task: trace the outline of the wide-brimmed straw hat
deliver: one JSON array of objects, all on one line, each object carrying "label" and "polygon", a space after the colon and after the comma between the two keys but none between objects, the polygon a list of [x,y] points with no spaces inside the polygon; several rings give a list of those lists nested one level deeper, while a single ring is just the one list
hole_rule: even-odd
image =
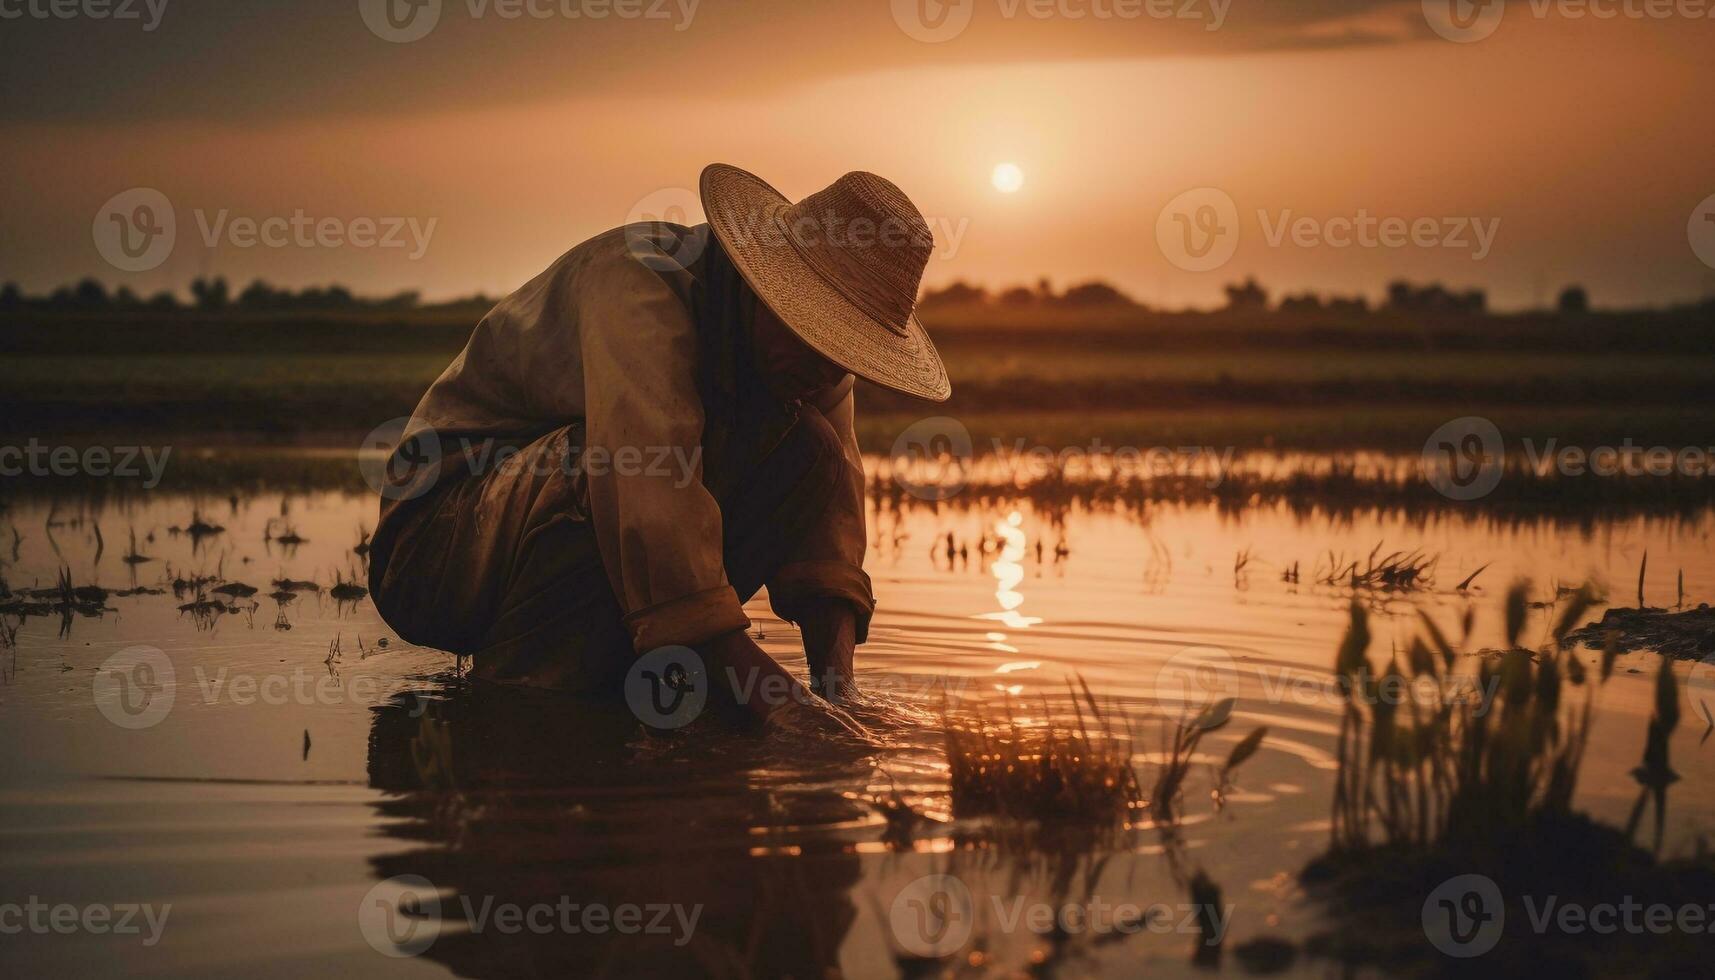
[{"label": "wide-brimmed straw hat", "polygon": [[914,312],[917,291],[934,243],[929,226],[912,202],[892,183],[872,173],[852,172],[795,205],[758,177],[731,165],[714,164],[703,170],[699,187],[708,222],[736,268],[760,299],[811,348],[853,374],[887,388],[934,401],[945,401],[952,393],[945,366]]}]

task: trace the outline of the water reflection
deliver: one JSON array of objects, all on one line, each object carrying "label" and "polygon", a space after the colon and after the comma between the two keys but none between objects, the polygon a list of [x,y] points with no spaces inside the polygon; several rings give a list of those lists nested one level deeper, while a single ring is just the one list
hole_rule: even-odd
[{"label": "water reflection", "polygon": [[[504,932],[495,927],[446,930],[424,954],[462,975],[596,975],[823,976],[839,970],[839,948],[858,913],[851,894],[859,876],[858,856],[842,837],[841,828],[866,822],[864,808],[815,778],[843,768],[848,782],[868,776],[858,759],[823,760],[808,771],[785,772],[767,744],[727,736],[694,743],[655,741],[620,707],[465,684],[442,696],[403,696],[374,710],[367,755],[370,784],[392,795],[380,808],[386,833],[413,847],[373,861],[377,878],[420,875],[441,890],[443,916],[502,906],[678,906],[674,915],[694,916],[694,931],[591,932],[558,928]],[[788,827],[821,830],[782,837]]]}]

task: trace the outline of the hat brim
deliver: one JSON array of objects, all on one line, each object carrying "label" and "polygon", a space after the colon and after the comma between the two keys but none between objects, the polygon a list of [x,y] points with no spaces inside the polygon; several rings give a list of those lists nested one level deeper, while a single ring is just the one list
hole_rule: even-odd
[{"label": "hat brim", "polygon": [[712,164],[701,174],[700,193],[707,220],[727,255],[758,297],[805,343],[827,359],[859,377],[894,391],[936,402],[946,401],[952,393],[944,364],[927,333],[913,312],[902,335],[862,311],[805,261],[782,235],[756,233],[760,229],[773,229],[775,217],[792,203],[760,178],[730,165]]}]

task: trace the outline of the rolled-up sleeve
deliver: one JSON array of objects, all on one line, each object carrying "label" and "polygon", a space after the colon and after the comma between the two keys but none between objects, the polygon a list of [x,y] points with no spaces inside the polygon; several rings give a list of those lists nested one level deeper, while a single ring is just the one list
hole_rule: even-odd
[{"label": "rolled-up sleeve", "polygon": [[695,381],[695,332],[687,311],[661,279],[642,265],[622,255],[589,268],[583,274],[601,280],[576,290],[581,337],[586,443],[584,465],[588,480],[591,515],[603,561],[638,653],[672,644],[694,645],[750,624],[723,570],[721,510],[702,484],[701,445],[704,416]]},{"label": "rolled-up sleeve", "polygon": [[855,434],[853,384],[850,377],[834,388],[817,405],[841,441],[844,475],[819,522],[800,538],[791,551],[789,559],[767,582],[770,605],[782,619],[797,623],[806,599],[833,598],[849,601],[857,617],[857,643],[865,642],[875,605],[871,582],[862,567],[867,544],[863,466]]}]

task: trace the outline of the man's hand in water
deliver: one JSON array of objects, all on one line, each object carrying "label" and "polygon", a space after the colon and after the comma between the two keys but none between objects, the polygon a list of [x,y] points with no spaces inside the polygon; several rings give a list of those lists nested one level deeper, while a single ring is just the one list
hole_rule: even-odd
[{"label": "man's hand in water", "polygon": [[741,724],[759,726],[787,702],[807,700],[808,696],[795,678],[751,639],[744,630],[736,630],[716,637],[698,648],[706,663],[713,691],[722,704]]},{"label": "man's hand in water", "polygon": [[[781,728],[870,739],[874,738],[841,709],[823,701],[807,690],[741,629],[715,638],[698,647],[708,669],[712,688],[723,710],[744,726],[758,728]],[[850,664],[850,641],[844,663]]]},{"label": "man's hand in water", "polygon": [[837,704],[848,694],[856,691],[853,671],[856,631],[856,616],[851,603],[834,597],[807,601],[799,617],[812,690]]}]

